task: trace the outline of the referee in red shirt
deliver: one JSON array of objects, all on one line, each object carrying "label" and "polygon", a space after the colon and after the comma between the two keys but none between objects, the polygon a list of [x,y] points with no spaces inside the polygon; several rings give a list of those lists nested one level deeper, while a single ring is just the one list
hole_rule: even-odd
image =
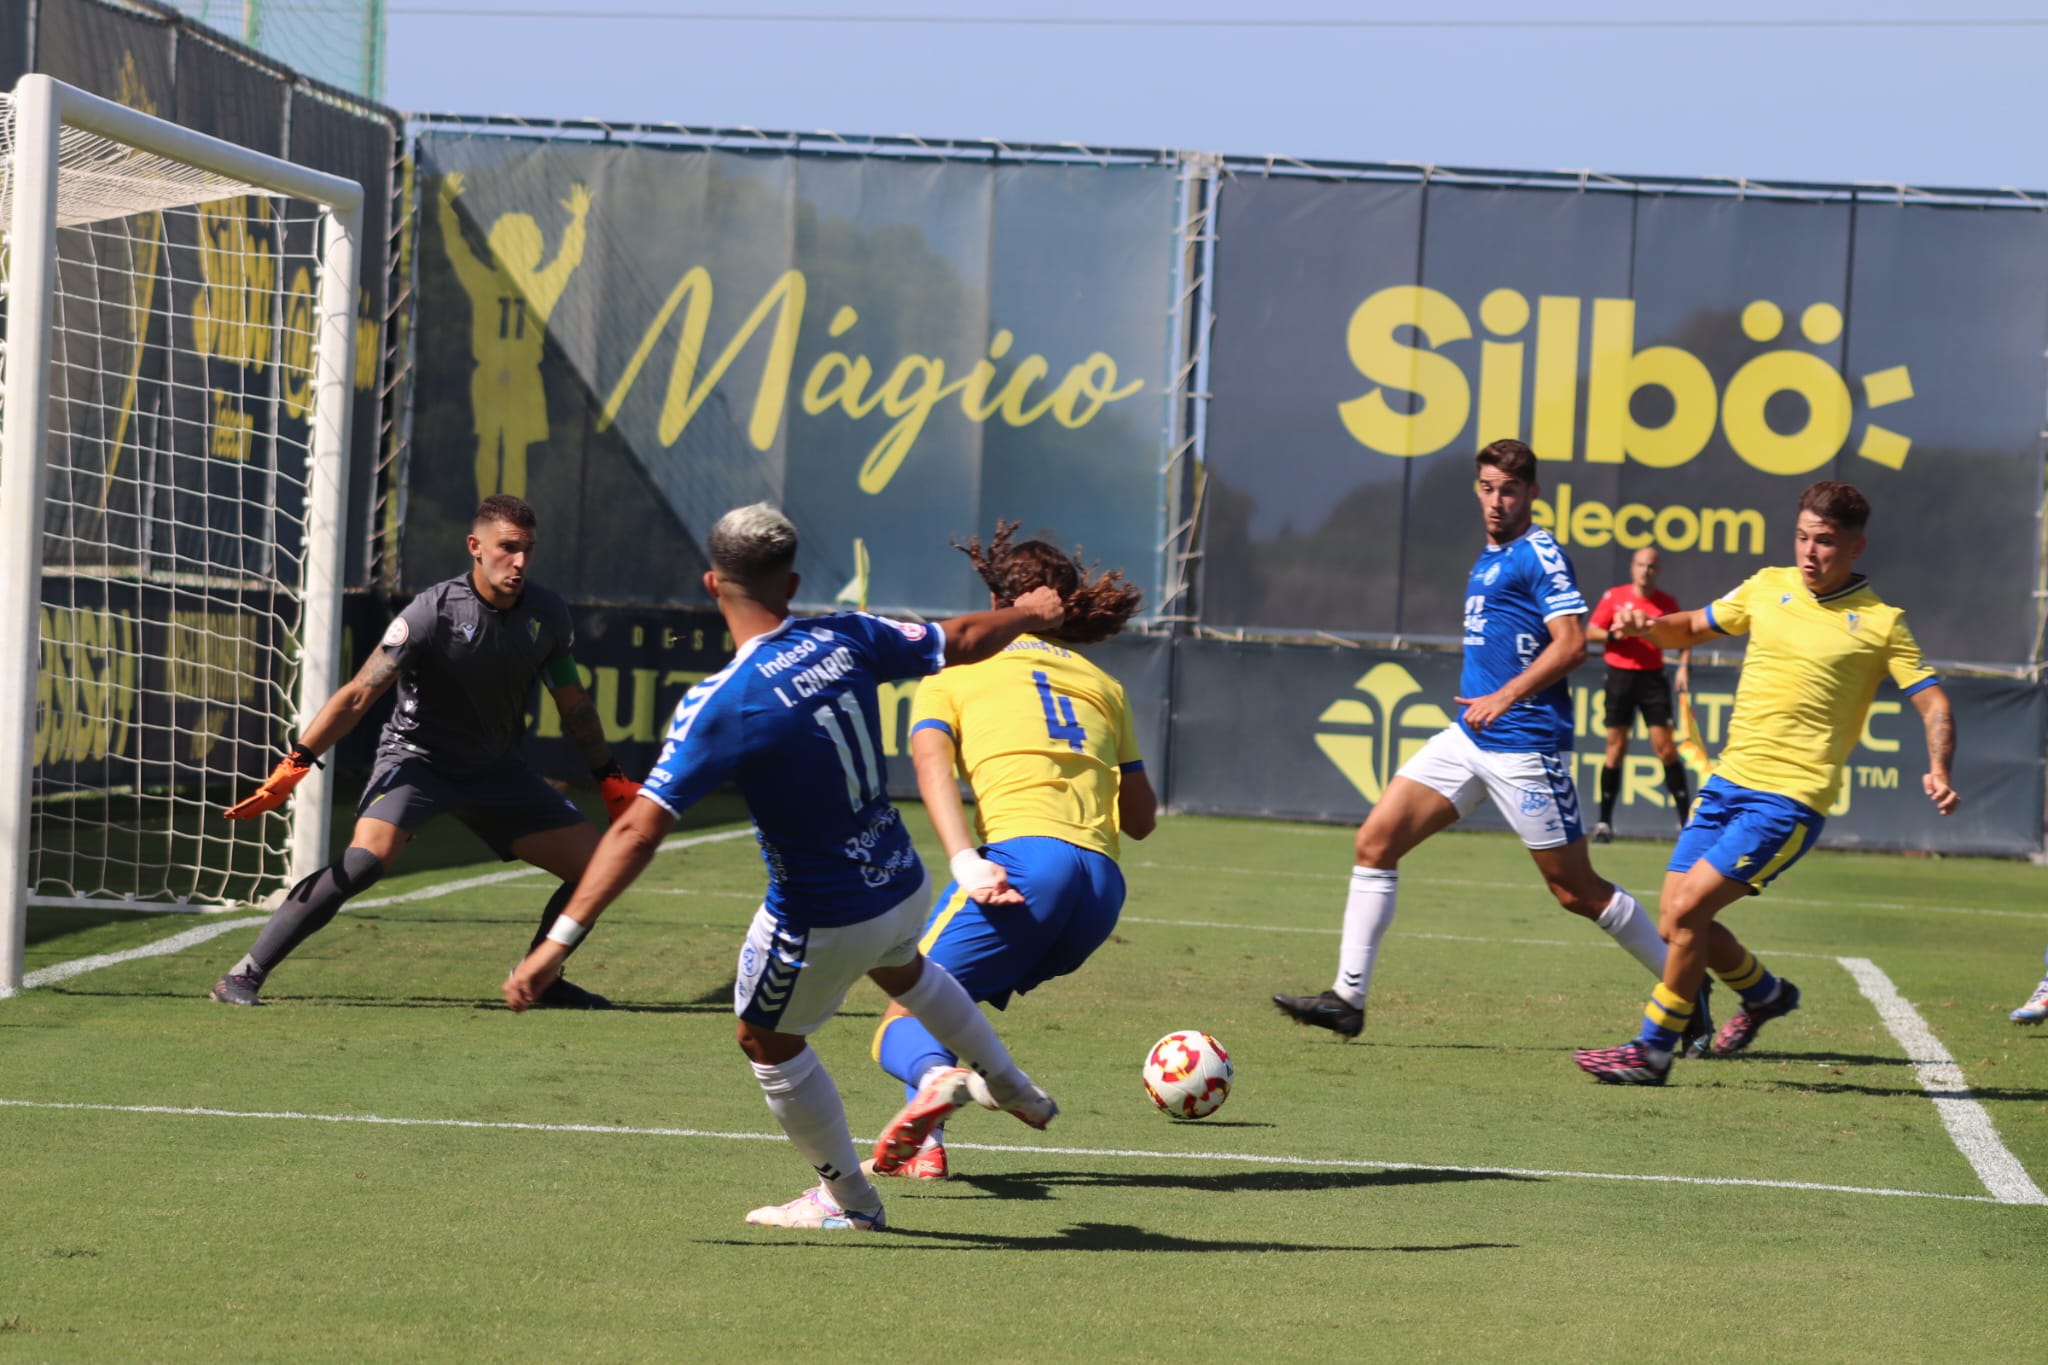
[{"label": "referee in red shirt", "polygon": [[[1673,694],[1665,672],[1663,652],[1648,640],[1620,638],[1609,633],[1617,612],[1632,607],[1653,618],[1680,610],[1676,599],[1654,588],[1661,569],[1659,550],[1646,547],[1635,552],[1631,564],[1631,582],[1608,589],[1593,611],[1586,633],[1588,641],[1604,642],[1606,665],[1605,720],[1606,753],[1601,779],[1599,820],[1591,836],[1596,843],[1611,843],[1613,811],[1621,786],[1621,765],[1636,714],[1640,710],[1683,827],[1689,808],[1687,775],[1673,739]],[[1681,693],[1689,690],[1689,649],[1680,653],[1676,686]]]}]

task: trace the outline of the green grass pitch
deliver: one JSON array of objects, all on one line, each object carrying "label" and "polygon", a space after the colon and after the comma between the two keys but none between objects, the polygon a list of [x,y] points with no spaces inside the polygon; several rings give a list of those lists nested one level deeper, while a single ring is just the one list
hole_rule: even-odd
[{"label": "green grass pitch", "polygon": [[[1649,981],[1601,932],[1553,907],[1519,846],[1496,835],[1446,834],[1410,859],[1363,1041],[1349,1046],[1278,1017],[1266,997],[1328,984],[1350,855],[1346,829],[1176,817],[1126,853],[1131,895],[1120,931],[1084,970],[1017,1002],[998,1028],[1064,1107],[1049,1133],[976,1110],[950,1128],[954,1181],[884,1189],[894,1232],[872,1236],[749,1229],[746,1209],[797,1195],[811,1174],[777,1134],[731,1035],[731,963],[763,882],[751,838],[665,853],[579,951],[573,977],[622,1003],[613,1013],[509,1015],[495,988],[527,939],[547,884],[537,877],[346,913],[272,977],[265,1010],[229,1010],[202,997],[255,931],[75,976],[1,1003],[0,1359],[1164,1359],[2022,1359],[2040,1343],[2048,1208],[1992,1203],[1894,1039],[1836,956],[1871,959],[1926,1018],[2025,1173],[2048,1186],[2048,1034],[2005,1021],[2036,979],[2048,922],[2040,869],[2016,864],[1817,853],[1730,921],[1807,1000],[1742,1059],[1682,1063],[1666,1090],[1599,1088],[1571,1067],[1569,1049],[1628,1037]],[[1212,1120],[1170,1123],[1141,1094],[1138,1066],[1155,1037],[1184,1026],[1213,1032],[1234,1054],[1237,1090]],[[882,996],[864,985],[815,1044],[840,1084],[856,1135],[871,1139],[901,1098],[867,1055]],[[30,971],[162,940],[207,920],[49,911],[33,918]],[[488,873],[456,829],[370,893],[379,899]],[[1601,869],[1651,900],[1666,848],[1629,843],[1597,851]],[[919,811],[908,810],[930,864],[941,865]]]}]

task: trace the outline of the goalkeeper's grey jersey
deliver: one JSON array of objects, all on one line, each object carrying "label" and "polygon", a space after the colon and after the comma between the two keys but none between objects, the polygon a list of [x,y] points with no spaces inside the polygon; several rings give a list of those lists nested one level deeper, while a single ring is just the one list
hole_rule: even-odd
[{"label": "goalkeeper's grey jersey", "polygon": [[536,680],[569,654],[574,640],[570,612],[560,596],[528,580],[516,605],[500,611],[481,599],[467,573],[426,588],[393,620],[380,645],[403,669],[396,686],[396,706],[378,742],[378,767],[421,756],[454,771],[486,765],[520,746]]}]

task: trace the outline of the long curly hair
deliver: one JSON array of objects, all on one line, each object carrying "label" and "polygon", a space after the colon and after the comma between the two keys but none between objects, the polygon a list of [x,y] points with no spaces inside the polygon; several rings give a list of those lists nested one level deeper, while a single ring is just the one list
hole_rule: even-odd
[{"label": "long curly hair", "polygon": [[1018,596],[1040,586],[1051,586],[1060,593],[1067,612],[1062,626],[1039,634],[1066,643],[1084,645],[1103,641],[1119,633],[1142,604],[1142,593],[1129,582],[1120,568],[1102,572],[1087,567],[1078,555],[1037,539],[1012,543],[1020,522],[1000,521],[985,549],[977,536],[950,542],[968,558],[1001,606],[1011,606]]}]

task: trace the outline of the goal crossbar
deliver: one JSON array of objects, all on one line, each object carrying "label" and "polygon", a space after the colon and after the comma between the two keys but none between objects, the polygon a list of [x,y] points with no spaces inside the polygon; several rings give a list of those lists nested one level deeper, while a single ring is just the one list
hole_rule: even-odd
[{"label": "goal crossbar", "polygon": [[[18,990],[24,977],[39,649],[38,627],[57,290],[57,229],[251,193],[318,205],[319,271],[315,309],[304,518],[305,526],[296,723],[303,725],[338,684],[342,541],[350,433],[357,259],[363,192],[357,183],[187,129],[38,74],[22,78],[11,97],[12,143],[0,193],[0,222],[7,234],[5,377],[0,397],[0,997]],[[291,876],[301,877],[324,862],[332,794],[325,772],[317,770],[297,789],[289,836]],[[61,146],[66,129],[112,142],[77,164],[63,165]],[[139,190],[136,174],[144,157],[165,159],[193,175],[153,173]]]}]

